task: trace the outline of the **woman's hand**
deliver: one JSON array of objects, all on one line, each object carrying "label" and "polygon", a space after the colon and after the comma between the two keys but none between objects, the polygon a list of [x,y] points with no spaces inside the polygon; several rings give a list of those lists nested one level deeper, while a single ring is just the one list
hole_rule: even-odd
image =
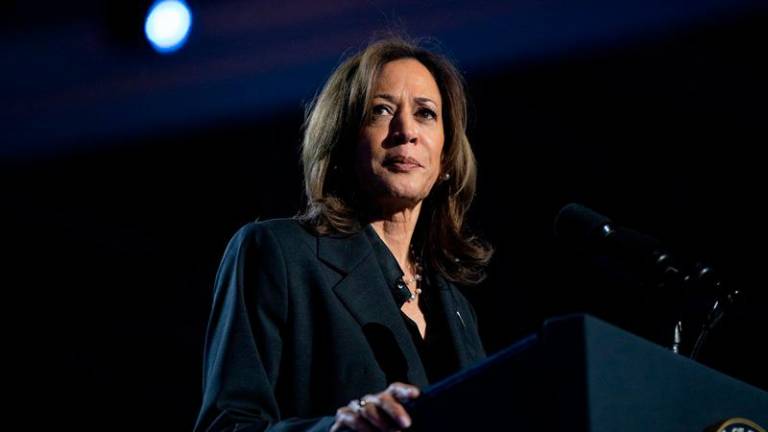
[{"label": "woman's hand", "polygon": [[385,390],[376,394],[364,396],[358,400],[354,400],[344,407],[337,409],[335,421],[330,430],[331,432],[335,432],[346,429],[364,432],[387,431],[394,431],[407,428],[411,425],[411,418],[402,405],[403,402],[419,397],[419,389],[412,385],[397,382],[392,384]]}]

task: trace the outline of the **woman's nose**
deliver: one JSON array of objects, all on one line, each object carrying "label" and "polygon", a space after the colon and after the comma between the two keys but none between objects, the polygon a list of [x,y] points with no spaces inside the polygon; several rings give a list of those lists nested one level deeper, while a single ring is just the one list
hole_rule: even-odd
[{"label": "woman's nose", "polygon": [[405,110],[401,110],[395,116],[390,124],[390,133],[397,144],[403,144],[412,142],[416,142],[418,135],[418,125],[414,118]]}]

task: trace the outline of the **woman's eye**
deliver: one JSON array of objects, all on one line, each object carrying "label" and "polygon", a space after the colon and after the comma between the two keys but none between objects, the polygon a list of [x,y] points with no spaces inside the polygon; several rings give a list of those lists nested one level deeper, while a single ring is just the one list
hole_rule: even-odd
[{"label": "woman's eye", "polygon": [[391,110],[388,106],[384,105],[375,105],[372,110],[372,114],[377,116],[390,114]]},{"label": "woman's eye", "polygon": [[437,115],[433,110],[425,108],[423,108],[419,110],[417,114],[421,117],[425,119],[428,119],[433,120],[437,118]]}]

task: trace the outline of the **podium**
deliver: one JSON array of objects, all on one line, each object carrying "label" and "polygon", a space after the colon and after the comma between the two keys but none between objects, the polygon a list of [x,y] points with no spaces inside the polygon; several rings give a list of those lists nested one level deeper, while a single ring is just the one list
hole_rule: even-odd
[{"label": "podium", "polygon": [[539,333],[528,337],[472,367],[424,389],[421,396],[406,406],[413,418],[413,431],[520,431],[661,432],[704,431],[732,417],[746,418],[765,428],[768,424],[768,392],[739,381],[588,315],[574,315],[548,320]]}]

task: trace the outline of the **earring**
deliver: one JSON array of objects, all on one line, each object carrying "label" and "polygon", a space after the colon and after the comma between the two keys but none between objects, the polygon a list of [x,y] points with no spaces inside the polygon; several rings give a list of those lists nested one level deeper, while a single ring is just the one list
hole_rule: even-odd
[{"label": "earring", "polygon": [[447,172],[441,175],[441,180],[444,181],[448,181],[451,177],[450,173]]}]

